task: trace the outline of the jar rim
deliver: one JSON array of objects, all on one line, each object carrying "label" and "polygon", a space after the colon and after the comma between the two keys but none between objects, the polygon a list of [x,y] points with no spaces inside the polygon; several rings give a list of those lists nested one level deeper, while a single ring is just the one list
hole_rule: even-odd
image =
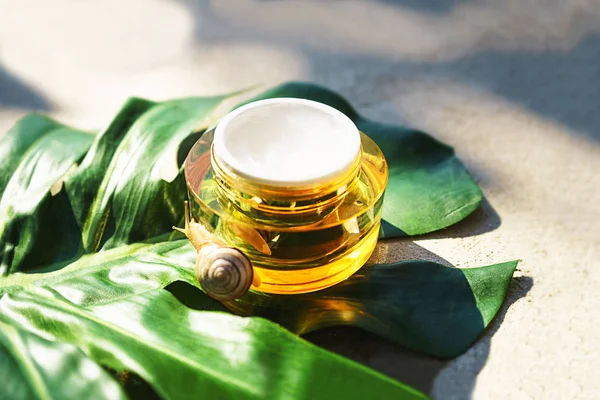
[{"label": "jar rim", "polygon": [[[322,185],[339,180],[356,166],[361,156],[361,139],[358,129],[352,120],[339,110],[325,104],[311,100],[294,98],[277,98],[251,102],[230,112],[217,125],[214,132],[213,151],[214,160],[226,171],[255,184],[282,188],[305,187],[313,185]],[[272,135],[277,143],[267,143],[268,135]],[[275,128],[273,123],[269,124],[269,117],[282,128]],[[301,117],[313,119],[296,124]],[[311,124],[315,126],[314,130],[304,128]],[[277,115],[277,108],[283,108]],[[261,122],[265,128],[261,131]]]}]

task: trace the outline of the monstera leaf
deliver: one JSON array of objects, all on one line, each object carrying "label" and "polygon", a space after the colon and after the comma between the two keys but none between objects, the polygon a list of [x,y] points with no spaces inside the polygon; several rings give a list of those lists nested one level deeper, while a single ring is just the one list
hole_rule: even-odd
[{"label": "monstera leaf", "polygon": [[[14,381],[13,393],[42,398],[65,398],[58,383],[79,379],[79,385],[66,395],[76,396],[76,388],[89,383],[92,397],[118,398],[122,394],[112,378],[98,366],[136,373],[164,398],[206,397],[211,398],[423,398],[421,394],[376,372],[314,346],[260,317],[246,318],[230,315],[225,307],[204,295],[198,288],[193,269],[195,254],[190,243],[170,231],[173,224],[182,221],[186,188],[181,166],[190,147],[206,128],[218,121],[217,107],[227,96],[204,98],[190,98],[159,103],[131,98],[105,130],[96,136],[69,128],[40,115],[29,115],[0,140],[0,257],[0,350],[6,355],[0,362],[3,382]],[[431,263],[407,262],[391,265],[366,267],[345,283],[321,292],[299,296],[268,296],[253,292],[226,307],[240,314],[266,317],[299,334],[331,325],[355,325],[384,336],[413,349],[447,358],[467,349],[494,316],[504,298],[516,262],[467,270],[454,269]],[[390,166],[390,181],[384,207],[384,236],[415,234],[441,229],[467,216],[481,200],[481,192],[449,148],[421,132],[378,124],[358,116],[341,96],[312,84],[291,83],[264,93],[258,97],[301,96],[330,104],[346,113],[385,150]],[[191,290],[179,291],[168,285],[183,281]],[[54,365],[43,364],[48,358],[34,352],[53,354]]]},{"label": "monstera leaf", "polygon": [[127,398],[117,383],[110,378],[109,374],[74,346],[44,339],[36,335],[7,324],[0,322],[0,377],[3,383],[2,388],[2,397],[8,399],[95,398],[106,398],[118,400]]},{"label": "monstera leaf", "polygon": [[[28,332],[29,336],[46,338],[69,349],[74,345],[98,363],[119,371],[133,371],[151,385],[163,398],[278,399],[300,398],[311,399],[349,398],[354,399],[370,398],[373,394],[382,398],[421,399],[425,396],[381,374],[308,343],[273,323],[260,318],[242,318],[222,312],[191,310],[178,301],[172,294],[160,288],[173,280],[192,280],[193,252],[186,240],[153,244],[130,245],[82,257],[76,262],[58,271],[42,274],[16,274],[3,280],[0,287],[0,325]],[[0,371],[5,370],[5,381],[22,380],[26,373],[8,365],[20,360],[21,353],[0,361]],[[111,387],[111,380],[101,374],[89,376],[89,369],[79,373],[94,385]],[[65,379],[74,367],[66,362],[54,366],[54,374]],[[204,301],[204,310],[221,309],[219,305],[198,290],[196,296]],[[8,349],[18,346],[9,336]],[[101,397],[116,398],[107,389]],[[37,357],[53,357],[51,352]],[[55,344],[55,353],[62,349]],[[25,356],[32,357],[24,348]],[[64,398],[53,392],[55,398]]]},{"label": "monstera leaf", "polygon": [[417,351],[443,358],[456,356],[466,351],[481,334],[499,310],[517,263],[516,261],[476,268],[457,269],[426,261],[408,261],[391,264],[366,266],[342,283],[318,292],[293,296],[277,295],[255,292],[250,292],[240,298],[225,305],[239,315],[258,315],[276,321],[296,333],[303,334],[322,328],[339,325],[357,326]]}]

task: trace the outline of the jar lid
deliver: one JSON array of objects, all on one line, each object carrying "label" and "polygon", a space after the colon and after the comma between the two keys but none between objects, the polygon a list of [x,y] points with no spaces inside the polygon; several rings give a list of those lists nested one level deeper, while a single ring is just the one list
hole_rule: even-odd
[{"label": "jar lid", "polygon": [[361,155],[361,138],[357,128],[351,119],[337,109],[315,101],[293,98],[276,98],[253,102],[236,109],[223,118],[215,129],[213,147],[213,157],[222,169],[257,185],[266,185],[273,188],[286,188],[320,186],[342,179],[356,166]]}]

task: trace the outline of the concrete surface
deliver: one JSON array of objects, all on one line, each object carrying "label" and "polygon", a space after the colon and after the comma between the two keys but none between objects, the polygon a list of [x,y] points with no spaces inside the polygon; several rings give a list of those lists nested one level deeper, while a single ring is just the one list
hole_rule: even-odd
[{"label": "concrete surface", "polygon": [[461,267],[476,266],[518,258],[523,260],[499,318],[470,351],[448,363],[416,355],[360,331],[334,330],[314,335],[311,339],[422,389],[438,399],[594,399],[600,397],[600,334],[600,273],[598,262],[600,242],[600,147],[600,3],[594,0],[522,0],[298,1],[240,1],[112,0],[99,1],[57,0],[52,2],[0,0],[0,131],[4,131],[29,110],[43,110],[64,121],[89,129],[101,128],[130,94],[159,100],[179,96],[216,94],[259,83],[270,85],[289,79],[305,79],[325,84],[345,94],[361,112],[376,119],[413,125],[454,146],[486,194],[487,202],[474,216],[457,226],[416,240],[383,243],[375,258],[390,261],[418,257],[439,260]]}]

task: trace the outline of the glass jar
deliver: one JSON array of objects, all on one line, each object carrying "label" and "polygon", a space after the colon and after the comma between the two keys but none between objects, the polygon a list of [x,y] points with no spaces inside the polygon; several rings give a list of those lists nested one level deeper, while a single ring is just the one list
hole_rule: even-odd
[{"label": "glass jar", "polygon": [[370,138],[359,131],[351,120],[338,110],[317,102],[301,99],[279,98],[250,103],[231,112],[212,130],[206,132],[194,145],[185,161],[185,173],[192,216],[210,232],[228,245],[242,251],[252,263],[255,277],[252,289],[270,293],[290,294],[314,291],[333,285],[349,277],[365,263],[374,249],[379,233],[383,196],[388,176],[387,165],[382,152]]}]

